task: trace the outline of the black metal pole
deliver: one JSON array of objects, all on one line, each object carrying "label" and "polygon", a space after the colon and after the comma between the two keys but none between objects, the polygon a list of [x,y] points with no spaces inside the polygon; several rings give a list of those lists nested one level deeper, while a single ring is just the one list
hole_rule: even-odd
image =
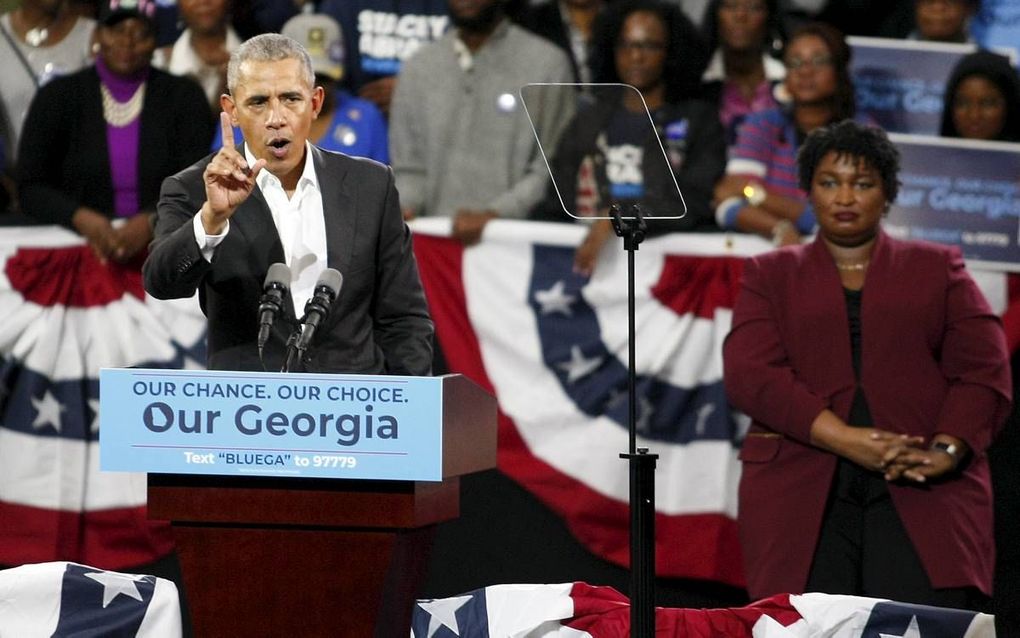
[{"label": "black metal pole", "polygon": [[646,226],[639,207],[632,206],[633,219],[624,219],[618,205],[611,206],[614,231],[623,238],[628,257],[628,335],[629,343],[628,388],[629,448],[627,453],[619,455],[629,462],[631,596],[631,636],[638,638],[655,638],[655,508],[654,473],[658,456],[648,453],[648,448],[637,448],[636,328],[635,287],[635,252],[644,237]]}]

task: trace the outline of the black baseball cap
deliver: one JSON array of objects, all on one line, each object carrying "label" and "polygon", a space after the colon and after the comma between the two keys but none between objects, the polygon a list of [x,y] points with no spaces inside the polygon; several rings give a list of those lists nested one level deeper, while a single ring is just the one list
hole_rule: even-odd
[{"label": "black baseball cap", "polygon": [[155,15],[157,6],[155,0],[104,0],[100,5],[98,21],[103,26],[113,26],[124,20],[131,18],[138,18],[145,22],[154,34],[156,30]]}]

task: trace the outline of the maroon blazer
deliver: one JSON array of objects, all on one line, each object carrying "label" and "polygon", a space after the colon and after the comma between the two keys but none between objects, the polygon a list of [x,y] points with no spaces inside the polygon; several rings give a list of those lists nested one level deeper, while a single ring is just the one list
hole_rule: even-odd
[{"label": "maroon blazer", "polygon": [[[965,269],[959,251],[950,247],[894,239],[880,232],[863,287],[861,384],[876,428],[930,438],[938,431],[964,439],[975,453],[960,475],[923,484],[890,483],[890,495],[934,588],[972,586],[991,594],[994,560],[992,497],[986,450],[1008,414],[1012,389],[1006,344],[1001,325]],[[820,238],[811,244],[781,249],[747,260],[731,328],[724,344],[724,382],[730,401],[754,420],[740,454],[744,466],[739,491],[739,527],[751,597],[804,591],[838,457],[810,445],[810,426],[825,407],[847,420],[856,385],[852,362],[844,295],[836,266]]]}]

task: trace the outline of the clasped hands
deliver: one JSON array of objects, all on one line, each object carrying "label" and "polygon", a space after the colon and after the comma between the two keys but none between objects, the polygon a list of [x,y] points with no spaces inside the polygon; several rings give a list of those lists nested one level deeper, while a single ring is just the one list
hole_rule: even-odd
[{"label": "clasped hands", "polygon": [[88,242],[97,259],[104,264],[111,260],[120,263],[128,262],[142,251],[148,244],[152,237],[150,221],[150,213],[141,212],[125,220],[123,224],[114,225],[108,217],[96,210],[83,206],[76,210],[72,219],[72,225]]},{"label": "clasped hands", "polygon": [[[856,427],[847,424],[830,410],[823,410],[812,423],[810,436],[813,445],[843,457],[868,470],[882,472],[887,481],[907,480],[921,484],[955,471],[957,459],[944,451],[930,449],[924,437],[896,433],[872,427]],[[963,441],[954,441],[960,447],[964,447]]]},{"label": "clasped hands", "polygon": [[930,449],[924,437],[893,433],[875,428],[860,428],[848,427],[843,456],[868,469],[882,472],[886,481],[896,481],[902,479],[919,483],[923,483],[950,473],[956,469],[956,459],[944,451]]}]

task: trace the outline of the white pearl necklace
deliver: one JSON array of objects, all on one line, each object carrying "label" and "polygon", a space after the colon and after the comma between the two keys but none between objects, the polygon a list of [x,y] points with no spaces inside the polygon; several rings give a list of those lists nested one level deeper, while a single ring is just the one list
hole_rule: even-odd
[{"label": "white pearl necklace", "polygon": [[36,27],[28,30],[25,34],[25,43],[34,48],[42,46],[49,38],[49,30],[45,27]]},{"label": "white pearl necklace", "polygon": [[101,83],[101,89],[104,119],[110,125],[116,127],[124,127],[134,120],[140,115],[144,99],[146,84],[143,82],[127,102],[118,102],[107,87]]}]

